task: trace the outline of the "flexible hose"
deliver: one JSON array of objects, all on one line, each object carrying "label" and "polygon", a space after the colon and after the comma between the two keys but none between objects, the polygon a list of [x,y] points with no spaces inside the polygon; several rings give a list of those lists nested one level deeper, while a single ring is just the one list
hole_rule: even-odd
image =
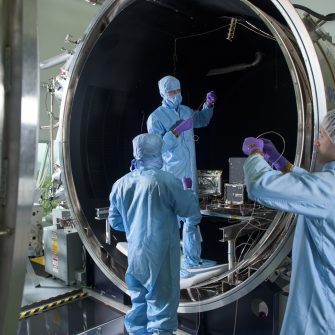
[{"label": "flexible hose", "polygon": [[301,5],[296,4],[292,5],[297,9],[298,9],[302,10],[319,19],[325,21],[334,21],[335,19],[335,13],[331,13],[326,15],[324,15],[317,13],[309,8]]}]

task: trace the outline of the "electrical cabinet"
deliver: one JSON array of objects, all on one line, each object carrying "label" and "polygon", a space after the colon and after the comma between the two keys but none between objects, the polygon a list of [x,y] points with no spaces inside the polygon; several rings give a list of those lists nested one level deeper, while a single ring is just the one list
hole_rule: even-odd
[{"label": "electrical cabinet", "polygon": [[55,226],[51,226],[44,228],[44,245],[45,267],[45,271],[53,276],[62,280],[67,284],[65,285],[73,284],[76,280],[77,273],[83,270],[84,264],[84,252],[82,242],[76,229],[72,228],[58,228]]}]

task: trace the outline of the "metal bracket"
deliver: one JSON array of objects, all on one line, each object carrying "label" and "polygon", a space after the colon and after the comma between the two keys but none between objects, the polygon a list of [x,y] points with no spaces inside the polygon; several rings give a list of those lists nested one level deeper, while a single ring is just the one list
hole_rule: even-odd
[{"label": "metal bracket", "polygon": [[2,236],[9,235],[11,231],[9,228],[4,229],[6,230],[0,230],[0,236]]},{"label": "metal bracket", "polygon": [[74,40],[72,35],[71,34],[67,34],[65,37],[64,42],[69,43],[76,45],[80,44],[82,41],[82,39],[78,38],[80,39]]},{"label": "metal bracket", "polygon": [[235,18],[231,18],[231,19],[228,32],[227,37],[226,39],[231,42],[232,42],[233,39],[235,34],[235,31],[237,23],[237,19]]}]

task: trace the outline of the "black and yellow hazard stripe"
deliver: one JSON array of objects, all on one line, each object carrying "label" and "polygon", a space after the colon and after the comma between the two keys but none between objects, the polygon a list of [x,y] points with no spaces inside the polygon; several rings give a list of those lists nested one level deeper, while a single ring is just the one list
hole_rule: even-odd
[{"label": "black and yellow hazard stripe", "polygon": [[20,320],[37,314],[51,309],[75,300],[80,299],[86,296],[88,294],[85,292],[79,292],[79,293],[65,297],[61,299],[53,301],[49,303],[43,304],[39,306],[22,311],[19,315]]}]

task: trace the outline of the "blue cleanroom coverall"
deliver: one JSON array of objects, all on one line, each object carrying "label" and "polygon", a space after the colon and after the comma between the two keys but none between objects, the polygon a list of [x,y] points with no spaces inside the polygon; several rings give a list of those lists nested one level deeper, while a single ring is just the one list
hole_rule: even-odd
[{"label": "blue cleanroom coverall", "polygon": [[168,172],[162,171],[157,168],[140,166],[117,181],[113,186],[110,196],[109,224],[116,230],[125,231],[128,244],[128,267],[125,279],[132,302],[132,308],[125,318],[125,325],[129,333],[138,335],[155,333],[160,334],[170,334],[177,329],[178,322],[177,317],[177,310],[179,302],[180,286],[180,240],[177,216],[195,216],[200,220],[200,211],[197,197],[191,189],[184,190],[181,181]]},{"label": "blue cleanroom coverall", "polygon": [[184,176],[191,177],[193,182],[193,189],[198,193],[198,182],[195,147],[194,133],[193,129],[188,130],[184,132],[177,138],[170,130],[181,120],[185,120],[193,116],[193,128],[207,127],[213,115],[213,108],[210,108],[205,105],[201,111],[196,111],[184,105],[181,104],[178,111],[165,107],[162,105],[155,110],[148,118],[147,123],[147,129],[149,133],[154,133],[160,136],[163,140],[162,156],[163,158],[163,170],[170,172],[176,177],[180,179]]},{"label": "blue cleanroom coverall", "polygon": [[[193,183],[193,189],[198,194],[198,183],[194,135],[193,129],[204,127],[208,125],[213,115],[213,108],[204,104],[202,111],[192,109],[184,105],[179,105],[178,109],[172,109],[167,106],[163,98],[162,105],[149,115],[147,122],[147,129],[149,133],[154,133],[160,136],[163,140],[162,156],[163,158],[163,170],[170,172],[176,177],[180,179],[184,176],[192,177]],[[184,223],[183,232],[183,242],[184,264],[187,267],[197,266],[200,260],[201,248],[201,237],[197,228],[200,221],[197,217],[188,217],[183,219]],[[188,119],[193,116],[193,128],[189,130],[185,131],[178,138],[170,131],[182,120]]]},{"label": "blue cleanroom coverall", "polygon": [[298,214],[292,250],[292,270],[289,296],[280,335],[335,335],[335,186],[335,161],[328,162],[324,166],[322,172],[311,173],[295,166],[291,172],[284,174],[271,168],[260,154],[254,154],[247,159],[244,166],[245,180],[249,197],[257,202],[269,207],[284,211]]}]

